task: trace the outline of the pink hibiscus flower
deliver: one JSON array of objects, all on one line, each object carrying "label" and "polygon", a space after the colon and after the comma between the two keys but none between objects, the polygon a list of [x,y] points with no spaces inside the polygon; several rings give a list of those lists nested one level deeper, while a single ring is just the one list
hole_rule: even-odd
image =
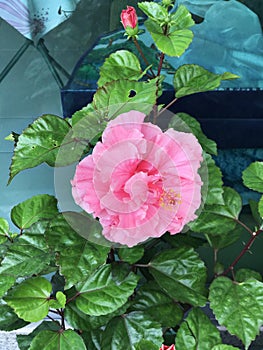
[{"label": "pink hibiscus flower", "polygon": [[172,234],[180,232],[186,224],[196,218],[196,211],[201,203],[201,190],[202,182],[198,173],[198,169],[202,160],[202,149],[194,135],[177,131],[170,129],[164,132],[157,126],[150,123],[144,123],[145,114],[137,111],[131,111],[120,115],[108,124],[102,136],[102,142],[98,142],[94,148],[93,153],[85,158],[78,164],[72,183],[72,192],[75,202],[87,212],[98,218],[103,228],[103,234],[109,241],[119,243],[131,247],[152,237],[159,237],[168,231]]}]

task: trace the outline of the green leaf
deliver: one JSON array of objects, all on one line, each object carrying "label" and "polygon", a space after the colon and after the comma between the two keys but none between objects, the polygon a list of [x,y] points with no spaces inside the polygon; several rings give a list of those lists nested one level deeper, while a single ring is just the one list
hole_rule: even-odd
[{"label": "green leaf", "polygon": [[35,328],[34,331],[26,335],[20,334],[22,335],[18,334],[16,337],[18,345],[20,350],[28,350],[33,340],[40,332],[44,330],[47,331],[47,330],[57,332],[61,329],[59,322],[55,322],[43,321],[40,325]]},{"label": "green leaf", "polygon": [[41,331],[33,340],[29,349],[30,350],[40,350],[38,349],[45,350],[85,350],[87,349],[82,338],[75,331],[71,330],[67,330],[62,332],[44,331]]},{"label": "green leaf", "polygon": [[80,329],[86,331],[91,331],[99,328],[106,325],[113,317],[118,316],[126,312],[127,308],[129,307],[129,303],[124,304],[123,306],[112,313],[106,315],[100,316],[91,316],[84,313],[80,310],[78,308],[76,305],[76,301],[71,301],[71,302],[67,304],[67,306],[65,310],[65,318],[68,323],[75,329]]},{"label": "green leaf", "polygon": [[189,28],[195,24],[194,20],[192,18],[191,14],[185,6],[181,5],[180,5],[176,11],[177,12],[172,13],[171,16],[171,21],[174,29],[176,30]]},{"label": "green leaf", "polygon": [[106,83],[115,80],[125,79],[134,80],[139,80],[143,73],[140,65],[140,61],[138,59],[134,54],[129,51],[125,50],[118,50],[110,55],[105,61],[100,70],[100,78],[98,81],[98,86],[101,87]]},{"label": "green leaf", "polygon": [[101,88],[98,89],[93,98],[93,105],[95,110],[100,110],[105,112],[108,116],[108,120],[113,118],[122,113],[127,112],[131,110],[136,110],[141,112],[147,114],[151,111],[156,102],[156,97],[157,83],[158,77],[148,82],[140,82],[122,79],[123,80],[114,81],[106,84]]},{"label": "green leaf", "polygon": [[[203,154],[204,160],[204,167],[205,165],[207,169],[207,173],[208,179],[207,177],[208,186],[206,190],[208,192],[204,194],[206,195],[205,200],[206,205],[220,204],[224,204],[223,191],[224,193],[223,187],[222,174],[220,168],[215,165],[215,162],[211,156],[211,155],[205,153]],[[207,181],[206,180],[203,175],[203,181]]]},{"label": "green leaf", "polygon": [[242,174],[242,178],[244,183],[244,185],[253,190],[256,191],[263,193],[263,162],[261,162],[257,161],[257,162],[252,163],[244,170]]},{"label": "green leaf", "polygon": [[141,259],[144,254],[144,248],[142,245],[138,245],[131,248],[120,248],[118,251],[119,258],[123,261],[127,262],[131,264],[135,263],[136,262]]},{"label": "green leaf", "polygon": [[111,320],[107,325],[105,330],[102,334],[101,349],[106,350],[135,350],[135,345],[142,340],[150,341],[156,344],[161,344],[163,340],[162,335],[162,331],[161,326],[157,322],[153,321],[149,318],[142,312],[131,312],[131,313],[120,316],[122,317],[117,317]]},{"label": "green leaf", "polygon": [[176,72],[174,76],[174,86],[176,93],[176,97],[178,98],[195,93],[213,90],[220,86],[221,80],[230,79],[234,79],[239,77],[233,74],[228,73],[228,75],[224,74],[215,74],[209,71],[202,67],[195,64],[187,64],[179,67]]},{"label": "green leaf", "polygon": [[2,244],[6,242],[7,240],[8,235],[9,237],[9,226],[8,222],[4,218],[0,218],[0,244]]},{"label": "green leaf", "polygon": [[41,320],[46,317],[49,311],[49,300],[50,294],[52,290],[52,286],[49,281],[42,277],[35,277],[26,280],[9,291],[8,295],[4,299],[9,306],[12,307],[17,315],[24,320],[30,322],[36,322]]},{"label": "green leaf", "polygon": [[186,247],[182,247],[177,249],[167,250],[161,253],[149,263],[150,271],[156,281],[165,291],[170,297],[178,301],[188,303],[195,306],[202,306],[207,302],[205,285],[206,281],[206,269],[203,262],[192,248]]},{"label": "green leaf", "polygon": [[263,196],[262,196],[259,201],[258,206],[258,210],[261,217],[262,219],[263,217]]},{"label": "green leaf", "polygon": [[16,280],[16,278],[15,276],[3,273],[0,273],[0,298],[4,296],[4,295],[14,284]]},{"label": "green leaf", "polygon": [[95,330],[88,332],[86,332],[86,331],[82,333],[82,337],[88,350],[90,349],[95,350],[102,350],[101,345],[100,347],[101,339],[101,335],[102,331],[99,329],[100,330]]},{"label": "green leaf", "polygon": [[[75,232],[63,214],[60,214],[51,222],[45,234],[48,244],[56,252],[56,261],[60,269],[60,273],[65,277],[66,281],[65,289],[68,289],[78,282],[86,280],[88,276],[106,261],[109,250],[108,246],[102,246],[88,241]],[[87,236],[89,231],[99,226],[101,232],[101,228],[98,222],[95,222],[95,227],[86,221],[88,225],[84,226]]]},{"label": "green leaf", "polygon": [[50,304],[50,308],[55,309],[65,308],[66,302],[66,295],[60,291],[59,290],[56,294],[56,300],[54,299],[50,299],[49,306]]},{"label": "green leaf", "polygon": [[135,345],[135,350],[159,350],[160,348],[159,346],[155,344],[150,341],[145,340],[141,340],[140,342]]},{"label": "green leaf", "polygon": [[5,275],[13,276],[14,278],[35,275],[41,272],[49,266],[50,260],[50,255],[44,236],[41,234],[37,234],[25,233],[17,239],[14,243],[10,244],[8,249],[2,262],[0,268],[0,273],[2,276]]},{"label": "green leaf", "polygon": [[235,280],[238,282],[243,282],[247,280],[252,278],[257,280],[261,282],[262,282],[262,277],[260,273],[256,271],[250,269],[244,268],[240,268],[235,274]]},{"label": "green leaf", "polygon": [[141,2],[137,4],[141,11],[142,11],[150,18],[155,21],[159,23],[163,23],[166,20],[168,20],[168,11],[164,7],[157,3],[153,2]]},{"label": "green leaf", "polygon": [[[150,316],[154,320],[160,323],[164,327],[174,327],[179,324],[182,319],[183,315],[183,311],[179,304],[177,303],[158,286],[158,284],[153,281],[149,281],[147,284],[140,288],[136,294],[136,297],[132,306],[132,310],[141,311]],[[158,313],[155,311],[158,310]]]},{"label": "green leaf", "polygon": [[231,231],[236,227],[236,221],[242,208],[242,201],[240,195],[236,191],[229,187],[225,187],[223,195],[224,205],[218,204],[209,205],[205,205],[201,213],[195,221],[189,223],[189,227],[190,227],[192,231],[198,232],[211,235],[212,234],[218,235],[222,234],[226,234]]},{"label": "green leaf", "polygon": [[70,130],[70,124],[64,119],[54,115],[44,115],[38,118],[22,132],[18,139],[14,152],[10,169],[10,175],[8,183],[10,183],[14,177],[16,175],[23,170],[35,167],[44,162],[51,166],[55,165],[57,154],[63,140]]},{"label": "green leaf", "polygon": [[24,320],[20,319],[8,305],[4,304],[0,304],[0,330],[5,331],[10,331],[18,329],[23,327],[28,324]]},{"label": "green leaf", "polygon": [[79,283],[76,287],[80,294],[76,301],[77,307],[83,312],[89,315],[98,316],[114,312],[116,310],[126,303],[128,299],[133,293],[139,279],[139,277],[133,273],[129,273],[126,277],[123,270],[114,268],[110,265],[104,265],[99,268],[83,283]]},{"label": "green leaf", "polygon": [[176,346],[181,350],[196,350],[194,349],[210,350],[215,345],[221,343],[220,333],[217,329],[215,325],[213,325],[209,319],[200,309],[194,308],[190,312],[185,320],[181,325],[177,333],[176,342]]},{"label": "green leaf", "polygon": [[211,349],[214,350],[231,350],[240,349],[235,347],[234,346],[222,344],[220,344],[215,346]]},{"label": "green leaf", "polygon": [[12,208],[11,213],[11,218],[13,222],[18,228],[22,230],[29,227],[33,224],[42,219],[50,219],[54,217],[58,212],[57,205],[57,201],[55,197],[50,195],[44,194],[40,194],[42,195],[37,195],[30,198],[26,200]]},{"label": "green leaf", "polygon": [[259,329],[263,322],[263,313],[262,315],[263,303],[262,293],[263,287],[263,283],[254,279],[248,280],[242,283],[233,282],[229,278],[223,277],[219,277],[213,281],[210,287],[210,293],[209,295],[210,305],[217,319],[221,325],[225,326],[230,333],[235,335],[244,343],[246,350],[259,333]]},{"label": "green leaf", "polygon": [[183,29],[175,30],[172,26],[167,34],[163,33],[162,27],[152,19],[148,19],[145,23],[146,28],[150,33],[153,39],[155,44],[160,51],[169,56],[174,56],[178,57],[182,55],[192,42],[193,36],[193,32],[188,29]]},{"label": "green leaf", "polygon": [[217,147],[216,143],[212,140],[207,138],[207,137],[203,132],[200,124],[196,119],[189,115],[185,113],[178,113],[172,117],[169,124],[169,127],[171,127],[178,131],[188,132],[187,128],[191,129],[188,131],[192,133],[195,135],[199,142],[205,152],[215,155],[217,154]]},{"label": "green leaf", "polygon": [[244,230],[241,226],[236,226],[232,231],[219,234],[211,233],[213,234],[207,234],[205,235],[210,246],[218,250],[227,247],[235,242],[239,239],[240,239],[241,235]]}]

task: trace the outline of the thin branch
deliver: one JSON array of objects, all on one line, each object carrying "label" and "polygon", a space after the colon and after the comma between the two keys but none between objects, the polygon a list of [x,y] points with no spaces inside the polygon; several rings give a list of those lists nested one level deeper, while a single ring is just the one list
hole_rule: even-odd
[{"label": "thin branch", "polygon": [[246,229],[252,236],[254,233],[247,225],[238,219],[236,217],[235,221],[240,225]]},{"label": "thin branch", "polygon": [[[149,62],[148,61],[143,52],[136,38],[134,37],[133,36],[133,41],[139,53],[144,61],[146,65],[146,66],[150,66]],[[151,75],[152,73],[152,78],[156,77],[155,76],[155,74],[151,67],[150,67]]]}]

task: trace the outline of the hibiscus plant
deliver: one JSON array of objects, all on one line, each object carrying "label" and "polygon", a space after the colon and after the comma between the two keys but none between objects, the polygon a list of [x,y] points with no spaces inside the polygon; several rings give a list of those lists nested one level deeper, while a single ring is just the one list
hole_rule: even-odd
[{"label": "hibiscus plant", "polygon": [[[31,334],[16,336],[21,350],[95,350],[193,350],[224,350],[237,348],[222,342],[218,325],[223,326],[240,340],[247,350],[258,333],[263,321],[263,285],[260,273],[242,267],[242,259],[262,231],[263,199],[251,202],[251,215],[248,222],[242,215],[242,199],[234,189],[223,186],[222,175],[213,158],[217,153],[216,143],[204,135],[197,120],[183,112],[175,115],[168,111],[170,106],[184,96],[217,88],[222,80],[238,78],[233,73],[214,74],[195,64],[181,66],[174,73],[174,99],[167,106],[158,104],[165,78],[162,74],[165,57],[182,55],[193,40],[192,26],[194,22],[187,8],[181,5],[171,12],[173,1],[165,0],[161,2],[139,2],[138,7],[148,17],[144,24],[159,52],[159,64],[155,66],[145,58],[140,48],[140,28],[135,10],[132,6],[122,11],[121,20],[128,38],[138,48],[138,57],[128,50],[120,50],[111,54],[101,67],[97,90],[92,102],[68,119],[48,114],[39,117],[19,135],[13,133],[8,137],[14,141],[14,151],[11,165],[9,182],[21,171],[45,163],[54,168],[56,196],[45,194],[37,195],[14,206],[11,212],[11,221],[17,229],[14,233],[6,219],[0,218],[1,265],[0,270],[0,329],[7,331],[19,329],[33,322],[40,322]],[[263,163],[256,162],[243,172],[244,185],[253,190],[263,194]],[[231,264],[226,265],[220,259],[220,250],[240,240],[241,234],[247,236],[246,241]],[[199,247],[208,247],[214,256],[212,266],[206,264],[199,254]],[[66,185],[61,186],[63,175],[73,169],[73,173]],[[69,190],[73,204],[67,206],[63,196]],[[215,320],[206,316],[208,307],[214,313]],[[167,117],[167,125],[162,128],[158,125]],[[62,174],[55,169],[63,169]]]}]

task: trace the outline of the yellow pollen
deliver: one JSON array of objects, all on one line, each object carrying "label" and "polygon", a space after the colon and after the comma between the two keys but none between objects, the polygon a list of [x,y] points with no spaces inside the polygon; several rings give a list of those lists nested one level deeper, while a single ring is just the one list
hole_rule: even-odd
[{"label": "yellow pollen", "polygon": [[174,210],[181,202],[181,197],[179,193],[177,193],[172,189],[168,189],[170,190],[164,190],[160,197],[159,201],[159,205],[164,208],[168,210]]}]

